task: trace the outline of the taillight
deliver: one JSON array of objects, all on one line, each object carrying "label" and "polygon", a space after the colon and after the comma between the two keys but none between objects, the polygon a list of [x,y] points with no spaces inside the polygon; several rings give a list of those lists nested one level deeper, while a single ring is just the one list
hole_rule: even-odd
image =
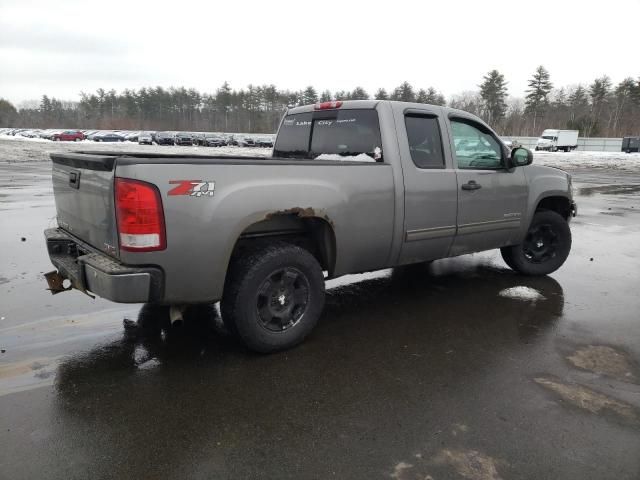
[{"label": "taillight", "polygon": [[145,182],[124,178],[115,178],[115,203],[117,224],[121,249],[129,251],[144,252],[149,251],[162,250],[166,248],[166,239],[163,210],[159,190],[153,185]]},{"label": "taillight", "polygon": [[320,102],[315,104],[314,109],[317,110],[333,109],[340,108],[344,102],[340,101],[327,101],[325,102]]}]

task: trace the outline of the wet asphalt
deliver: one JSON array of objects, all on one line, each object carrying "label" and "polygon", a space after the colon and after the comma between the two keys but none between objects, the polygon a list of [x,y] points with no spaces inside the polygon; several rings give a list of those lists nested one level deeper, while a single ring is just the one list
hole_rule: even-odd
[{"label": "wet asphalt", "polygon": [[158,334],[145,334],[135,327],[135,320],[156,315],[150,306],[115,304],[74,292],[50,296],[41,274],[50,270],[41,231],[55,221],[48,163],[0,165],[0,479],[138,478],[310,479],[639,479],[640,470],[640,174],[600,170],[573,171],[580,216],[572,221],[573,251],[564,267],[549,277],[527,278],[509,271],[495,251],[416,266],[352,276],[330,282],[326,310],[317,328],[302,346],[266,357],[247,352],[224,333],[216,308],[204,310],[198,320]]}]

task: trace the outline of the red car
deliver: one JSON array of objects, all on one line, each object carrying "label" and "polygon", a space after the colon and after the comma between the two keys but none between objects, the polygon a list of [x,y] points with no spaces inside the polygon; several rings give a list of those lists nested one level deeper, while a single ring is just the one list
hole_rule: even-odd
[{"label": "red car", "polygon": [[52,135],[51,139],[54,141],[80,141],[85,139],[85,135],[81,131],[75,130],[68,130],[66,131],[58,132]]}]

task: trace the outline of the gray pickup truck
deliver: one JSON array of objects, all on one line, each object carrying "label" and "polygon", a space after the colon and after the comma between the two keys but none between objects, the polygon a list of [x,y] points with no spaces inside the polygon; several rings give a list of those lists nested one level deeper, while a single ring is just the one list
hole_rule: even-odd
[{"label": "gray pickup truck", "polygon": [[570,218],[576,213],[570,176],[562,170],[532,165],[532,152],[519,147],[510,152],[488,126],[470,113],[437,106],[387,101],[335,101],[289,109],[282,120],[271,157],[207,156],[142,153],[52,153],[54,193],[59,227],[45,232],[49,256],[57,270],[46,275],[52,292],[73,288],[118,302],[132,303],[145,302],[165,306],[174,319],[191,306],[220,301],[224,325],[249,348],[263,353],[290,347],[305,339],[323,312],[326,278],[500,248],[507,266],[525,275],[546,275],[561,267],[571,248]]}]

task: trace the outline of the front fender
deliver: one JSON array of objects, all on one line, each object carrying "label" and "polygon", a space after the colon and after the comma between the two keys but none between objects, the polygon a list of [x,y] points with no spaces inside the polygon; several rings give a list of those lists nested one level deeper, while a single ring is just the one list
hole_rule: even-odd
[{"label": "front fender", "polygon": [[560,169],[535,165],[524,168],[529,185],[528,209],[527,207],[528,217],[524,223],[524,233],[528,228],[534,215],[537,207],[544,198],[553,197],[561,197],[566,198],[571,204],[572,200],[572,193],[568,174]]}]

